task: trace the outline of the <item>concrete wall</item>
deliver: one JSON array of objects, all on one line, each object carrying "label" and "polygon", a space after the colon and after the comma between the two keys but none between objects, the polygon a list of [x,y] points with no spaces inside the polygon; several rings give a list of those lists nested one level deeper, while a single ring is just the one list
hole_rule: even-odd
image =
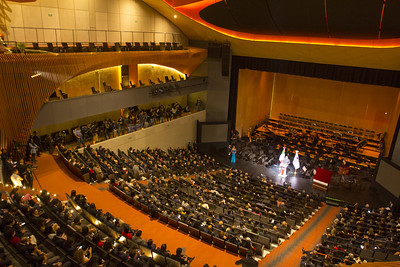
[{"label": "concrete wall", "polygon": [[397,198],[400,198],[400,167],[389,160],[385,158],[384,157],[381,161],[380,159],[379,167],[376,178],[376,182],[380,184],[381,185],[392,194]]},{"label": "concrete wall", "polygon": [[208,86],[206,107],[207,113],[207,122],[220,121],[226,121],[228,118],[229,94],[230,90],[230,76],[222,76],[221,71],[221,59],[207,58],[208,72],[208,78],[209,82]]},{"label": "concrete wall", "polygon": [[128,148],[132,147],[136,149],[144,149],[148,147],[153,148],[159,148],[165,150],[171,147],[174,148],[182,147],[186,146],[188,142],[192,142],[196,141],[197,129],[197,120],[201,122],[205,121],[206,114],[205,110],[170,121],[160,124],[128,134],[121,136],[92,145],[93,148],[97,148],[100,146],[113,150],[115,153],[119,149],[126,152]]},{"label": "concrete wall", "polygon": [[151,90],[155,86],[149,86],[122,90],[92,95],[87,95],[79,97],[47,102],[43,105],[37,115],[34,123],[32,129],[40,128],[49,125],[56,124],[105,113],[111,112],[116,110],[149,103],[166,100],[171,98],[206,90],[207,86],[207,78],[198,78],[196,79],[189,79],[184,81],[174,82],[170,82],[171,86],[178,84],[180,89],[178,90],[155,97],[150,94]]},{"label": "concrete wall", "polygon": [[186,44],[187,40],[183,33],[170,21],[142,1],[134,0],[37,0],[33,2],[21,3],[5,2],[9,8],[5,8],[7,17],[5,22],[8,29],[6,40],[22,42],[109,42],[148,42],[152,41],[159,42],[178,42]]}]

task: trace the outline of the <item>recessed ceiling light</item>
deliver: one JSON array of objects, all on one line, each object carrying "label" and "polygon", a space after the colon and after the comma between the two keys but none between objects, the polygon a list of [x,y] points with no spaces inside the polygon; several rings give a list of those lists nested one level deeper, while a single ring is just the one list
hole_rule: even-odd
[{"label": "recessed ceiling light", "polygon": [[177,15],[175,13],[174,18],[177,18]]}]

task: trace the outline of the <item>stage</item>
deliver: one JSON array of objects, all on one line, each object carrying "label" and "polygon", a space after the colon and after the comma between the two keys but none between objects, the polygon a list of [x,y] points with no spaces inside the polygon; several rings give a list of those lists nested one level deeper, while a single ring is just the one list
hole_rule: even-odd
[{"label": "stage", "polygon": [[351,203],[358,203],[362,205],[368,203],[373,207],[378,207],[387,206],[390,201],[396,202],[399,201],[390,194],[381,186],[373,181],[366,183],[366,182],[361,186],[359,185],[347,186],[338,183],[339,178],[338,174],[334,172],[331,183],[328,188],[327,192],[316,189],[312,187],[312,179],[305,178],[301,175],[298,174],[294,175],[293,168],[288,168],[287,177],[284,178],[279,176],[279,164],[275,164],[268,168],[263,165],[259,165],[248,161],[237,159],[235,164],[231,166],[230,159],[223,150],[211,155],[222,164],[227,165],[244,171],[255,177],[260,177],[261,180],[263,175],[264,176],[271,179],[275,183],[282,185],[286,182],[291,184],[291,187],[296,189],[314,193],[324,198],[327,197],[332,198]]}]

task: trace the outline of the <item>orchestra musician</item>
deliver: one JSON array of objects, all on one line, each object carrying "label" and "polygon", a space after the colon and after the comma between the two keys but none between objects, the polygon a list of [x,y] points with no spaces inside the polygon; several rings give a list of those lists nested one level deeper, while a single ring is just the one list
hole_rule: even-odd
[{"label": "orchestra musician", "polygon": [[347,176],[348,175],[350,171],[350,167],[346,165],[346,161],[344,160],[343,159],[343,164],[340,165],[338,173],[341,177],[341,181],[343,182],[345,178],[345,176]]}]

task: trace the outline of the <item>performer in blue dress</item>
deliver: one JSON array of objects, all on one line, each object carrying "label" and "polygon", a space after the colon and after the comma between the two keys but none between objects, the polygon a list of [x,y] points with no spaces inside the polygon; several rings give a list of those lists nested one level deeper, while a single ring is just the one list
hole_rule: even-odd
[{"label": "performer in blue dress", "polygon": [[233,165],[236,161],[235,156],[236,152],[236,148],[237,147],[233,146],[231,152],[231,163],[233,163]]}]

